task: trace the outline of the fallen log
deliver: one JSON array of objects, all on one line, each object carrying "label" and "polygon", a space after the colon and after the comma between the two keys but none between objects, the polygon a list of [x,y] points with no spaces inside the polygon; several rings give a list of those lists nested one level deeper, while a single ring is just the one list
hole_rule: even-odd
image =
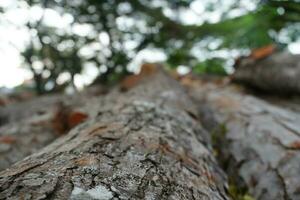
[{"label": "fallen log", "polygon": [[272,199],[281,200],[291,199],[294,200],[300,199],[300,156],[299,152],[300,148],[300,112],[294,109],[295,105],[286,108],[282,102],[276,103],[276,99],[271,103],[246,93],[240,86],[228,84],[228,82],[216,81],[208,81],[194,80],[192,83],[185,81],[189,88],[191,96],[198,102],[199,110],[203,124],[211,133],[213,138],[218,157],[231,180],[229,180],[243,190],[246,190],[258,200],[268,200]]},{"label": "fallen log", "polygon": [[162,72],[155,72],[147,75],[145,79],[139,79],[136,86],[130,88],[125,94],[114,91],[102,98],[88,102],[89,108],[93,113],[86,122],[72,129],[66,136],[62,137],[38,153],[32,155],[17,163],[8,169],[0,173],[0,199],[14,199],[18,198],[31,199],[133,199],[229,199],[226,193],[226,177],[213,157],[209,136],[196,119],[197,115],[195,106],[178,83]]},{"label": "fallen log", "polygon": [[277,52],[266,57],[257,59],[252,58],[252,57],[240,59],[240,61],[236,64],[236,68],[235,72],[232,77],[235,82],[242,83],[254,87],[258,89],[272,93],[278,94],[300,94],[300,55],[293,55],[287,52]]}]

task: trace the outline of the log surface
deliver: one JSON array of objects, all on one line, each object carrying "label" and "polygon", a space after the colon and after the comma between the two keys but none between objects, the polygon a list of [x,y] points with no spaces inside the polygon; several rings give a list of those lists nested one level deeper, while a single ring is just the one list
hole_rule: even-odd
[{"label": "log surface", "polygon": [[208,133],[202,127],[196,119],[196,108],[184,91],[176,82],[160,71],[147,78],[126,93],[112,92],[103,98],[96,98],[88,102],[91,115],[88,121],[71,130],[69,134],[59,139],[39,152],[17,163],[8,169],[0,173],[0,199],[100,199],[104,200],[113,199],[210,199],[230,199],[226,194],[227,181],[225,176],[212,155],[212,150]]},{"label": "log surface", "polygon": [[300,156],[299,152],[300,148],[300,111],[293,105],[288,106],[282,102],[276,103],[276,99],[270,102],[258,98],[252,95],[246,93],[239,87],[235,85],[222,84],[214,82],[205,83],[201,81],[190,88],[190,93],[199,104],[199,109],[203,123],[208,130],[213,134],[215,146],[219,153],[219,158],[230,177],[235,180],[237,185],[243,187],[248,188],[250,193],[258,200],[269,200],[271,199],[284,200],[290,199],[295,200],[300,199]]},{"label": "log surface", "polygon": [[289,53],[285,52],[279,52],[262,59],[256,60],[249,58],[242,59],[235,72],[233,75],[233,80],[240,83],[244,83],[248,85],[252,86],[258,89],[272,93],[279,94],[300,94],[300,55],[293,55]]}]

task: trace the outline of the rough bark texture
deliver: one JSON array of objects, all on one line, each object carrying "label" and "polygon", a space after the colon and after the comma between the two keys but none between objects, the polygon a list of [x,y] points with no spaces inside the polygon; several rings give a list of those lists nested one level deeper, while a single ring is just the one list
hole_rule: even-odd
[{"label": "rough bark texture", "polygon": [[214,139],[215,146],[218,151],[219,158],[230,176],[236,181],[238,186],[248,188],[250,193],[258,200],[268,200],[272,199],[281,200],[285,200],[289,199],[296,200],[300,199],[300,156],[299,152],[300,148],[300,113],[292,106],[287,109],[281,106],[282,102],[275,105],[245,93],[240,88],[236,86],[213,82],[205,83],[201,82],[194,82],[190,92],[199,103],[202,120],[206,128],[212,132]]},{"label": "rough bark texture", "polygon": [[79,107],[86,102],[89,98],[105,94],[107,92],[100,86],[94,86],[86,89],[85,91],[71,95],[58,94],[46,95],[39,97],[26,101],[14,104],[9,104],[6,106],[0,107],[0,126],[11,123],[15,123],[31,117],[35,115],[42,115],[46,113],[52,112],[55,108],[59,103],[63,103],[68,106]]},{"label": "rough bark texture", "polygon": [[276,53],[269,56],[265,58],[257,60],[249,58],[242,59],[235,72],[233,76],[233,80],[258,88],[264,91],[279,93],[300,94],[300,55],[293,55],[286,52],[281,53]]},{"label": "rough bark texture", "polygon": [[39,152],[17,163],[8,169],[0,173],[0,199],[103,199],[198,199],[228,199],[224,189],[226,188],[226,177],[218,166],[211,152],[211,147],[208,133],[201,126],[196,119],[196,108],[179,85],[162,73],[156,73],[126,93],[112,92],[104,98],[98,98],[89,101],[84,109],[91,110],[89,120],[73,129],[69,134],[59,139]]},{"label": "rough bark texture", "polygon": [[[5,107],[0,107],[0,119],[2,119],[2,124],[0,124],[0,170],[5,169],[14,163],[35,152],[44,147],[53,141],[67,130],[64,126],[66,115],[67,109],[72,110],[79,110],[81,106],[83,106],[87,100],[95,96],[95,87],[92,93],[91,88],[88,91],[73,95],[51,95],[16,104],[11,104]],[[89,112],[87,109],[85,112]]]}]

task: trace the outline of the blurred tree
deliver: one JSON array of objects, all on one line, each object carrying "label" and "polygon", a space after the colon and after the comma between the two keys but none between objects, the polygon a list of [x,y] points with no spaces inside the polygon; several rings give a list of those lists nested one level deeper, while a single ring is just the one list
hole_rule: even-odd
[{"label": "blurred tree", "polygon": [[194,66],[193,71],[198,74],[212,74],[225,75],[227,74],[225,69],[224,68],[224,63],[225,63],[224,59],[216,58],[212,59],[208,59],[202,62],[198,63]]},{"label": "blurred tree", "polygon": [[[99,74],[95,81],[106,83],[116,80],[129,72],[127,68],[128,64],[138,53],[147,48],[159,48],[166,54],[168,63],[172,66],[185,65],[192,67],[195,72],[227,74],[223,67],[224,57],[217,55],[207,56],[207,61],[200,62],[201,53],[195,53],[198,49],[210,52],[215,52],[219,50],[242,49],[250,49],[274,43],[284,46],[289,42],[297,40],[299,36],[300,5],[298,1],[277,1],[273,0],[263,1],[247,0],[256,4],[256,10],[242,10],[244,1],[232,1],[226,8],[223,1],[203,1],[204,12],[200,13],[192,9],[192,5],[197,0],[175,0],[171,1],[163,0],[110,0],[106,1],[90,0],[58,0],[54,1],[42,0],[25,0],[29,8],[41,8],[44,12],[39,19],[29,20],[27,24],[31,37],[30,41],[22,54],[27,65],[34,75],[35,86],[38,93],[61,90],[69,84],[74,85],[74,77],[82,72],[86,64],[90,64],[99,67]],[[65,26],[49,26],[44,17],[46,12],[55,11],[65,18],[69,18],[69,23]],[[198,14],[201,20],[205,14],[218,12],[222,19],[212,22],[209,16],[200,23],[190,23],[184,14],[189,13]],[[279,36],[283,28],[289,36],[290,41],[281,41]],[[69,77],[66,81],[61,81],[62,74]],[[242,11],[237,15],[233,15],[231,11]],[[205,46],[199,44],[205,40],[209,41]]]}]

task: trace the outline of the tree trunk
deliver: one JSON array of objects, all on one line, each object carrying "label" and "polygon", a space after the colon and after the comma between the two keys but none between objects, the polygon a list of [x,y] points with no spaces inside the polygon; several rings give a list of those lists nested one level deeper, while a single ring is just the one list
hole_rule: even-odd
[{"label": "tree trunk", "polygon": [[268,102],[257,98],[242,91],[240,87],[225,84],[220,81],[218,83],[210,81],[206,82],[199,81],[190,88],[190,92],[199,104],[203,123],[207,129],[213,133],[214,142],[215,146],[218,151],[219,158],[230,177],[236,181],[238,186],[248,188],[250,193],[258,200],[268,200],[272,199],[281,200],[285,200],[290,199],[295,200],[300,199],[300,156],[299,152],[300,146],[300,114],[294,106],[285,107],[281,107],[282,102],[274,104]]},{"label": "tree trunk", "polygon": [[255,87],[261,90],[276,93],[287,94],[300,94],[300,55],[293,55],[286,52],[281,53],[276,53],[271,55],[267,57],[256,60],[250,57],[248,58],[241,59],[233,76],[233,80]]},{"label": "tree trunk", "polygon": [[8,169],[0,173],[0,199],[103,199],[214,199],[229,199],[226,194],[226,177],[218,166],[213,156],[208,133],[201,126],[197,121],[196,107],[177,83],[162,72],[155,72],[143,79],[134,87],[125,93],[115,90],[103,98],[96,98],[87,102],[86,109],[90,110],[89,120],[73,129],[65,136],[59,139],[39,152],[17,163]]}]

